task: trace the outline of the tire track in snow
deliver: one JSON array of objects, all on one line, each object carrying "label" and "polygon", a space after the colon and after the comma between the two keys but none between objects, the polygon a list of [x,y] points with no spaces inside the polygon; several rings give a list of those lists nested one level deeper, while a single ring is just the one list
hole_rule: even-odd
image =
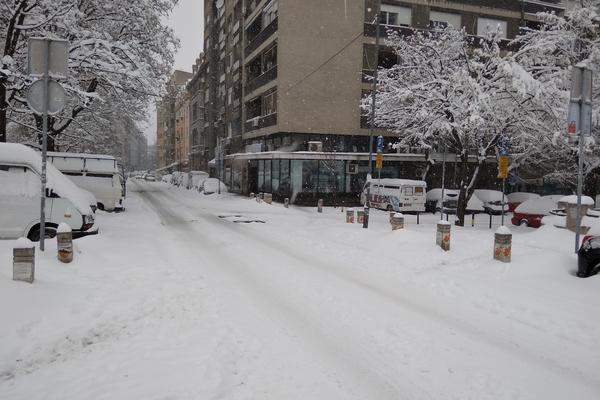
[{"label": "tire track in snow", "polygon": [[[200,213],[200,217],[205,222],[219,228],[224,227],[234,234],[258,248],[277,253],[292,261],[286,266],[298,266],[315,271],[351,285],[361,291],[365,291],[385,302],[390,303],[419,318],[424,318],[443,327],[451,327],[466,336],[477,342],[483,343],[514,358],[558,376],[567,375],[570,380],[600,390],[600,384],[592,377],[583,375],[581,371],[571,369],[560,364],[545,355],[532,352],[488,329],[478,327],[464,321],[443,313],[433,307],[412,300],[408,297],[400,295],[396,292],[391,292],[366,281],[356,276],[349,276],[347,269],[343,270],[341,266],[324,263],[316,257],[310,254],[299,255],[297,249],[292,249],[272,237],[266,239],[267,233],[259,239],[246,230],[222,220],[211,214]],[[165,203],[173,203],[185,206],[193,214],[198,214],[197,208],[191,206],[172,193],[168,192],[159,194]],[[238,273],[245,274],[246,280],[251,281],[263,290],[265,285],[258,278],[253,276],[247,270],[236,268]],[[369,350],[365,348],[361,354],[355,354],[356,359],[364,359]],[[329,340],[331,335],[326,327],[320,326],[321,330],[325,330],[324,337]],[[164,207],[158,199],[153,200],[159,209]],[[287,312],[293,312],[294,305],[287,304]],[[172,217],[173,213],[162,210],[163,215]],[[306,320],[315,316],[300,315]],[[188,225],[185,230],[195,230],[192,226]],[[212,240],[208,236],[205,240]],[[201,235],[205,232],[196,232]]]}]

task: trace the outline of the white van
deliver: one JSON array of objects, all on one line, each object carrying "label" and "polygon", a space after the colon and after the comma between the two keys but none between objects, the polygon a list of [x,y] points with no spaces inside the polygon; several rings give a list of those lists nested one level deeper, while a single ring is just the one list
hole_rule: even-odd
[{"label": "white van", "polygon": [[[40,154],[30,148],[20,144],[8,143],[0,143],[0,239],[13,239],[25,236],[32,240],[37,241],[40,237],[40,226],[41,158]],[[47,164],[47,182],[45,210],[47,231],[47,236],[51,237],[55,235],[55,231],[59,224],[64,222],[72,226],[74,237],[83,236],[83,232],[87,231],[94,225],[94,215],[89,205],[87,197],[82,193],[80,189],[55,168],[51,164]]]},{"label": "white van", "polygon": [[88,154],[66,153],[48,152],[48,159],[53,165],[78,186],[90,192],[96,197],[98,209],[108,211],[112,211],[122,209],[123,205],[123,192],[122,183],[116,159],[112,156]]},{"label": "white van", "polygon": [[426,190],[427,185],[425,181],[401,179],[373,179],[365,183],[361,197],[361,204],[365,204],[367,190],[370,184],[370,207],[391,211],[406,212],[425,212]]}]

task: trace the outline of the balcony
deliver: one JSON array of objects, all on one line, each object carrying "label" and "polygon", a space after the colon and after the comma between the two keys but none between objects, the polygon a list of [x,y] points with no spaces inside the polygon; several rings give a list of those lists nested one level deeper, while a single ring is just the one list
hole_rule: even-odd
[{"label": "balcony", "polygon": [[278,30],[278,20],[276,17],[272,22],[253,38],[249,42],[245,49],[245,56],[247,57],[254,51]]},{"label": "balcony", "polygon": [[266,72],[248,82],[245,87],[246,89],[246,93],[250,93],[259,88],[272,81],[277,79],[278,74],[277,65]]},{"label": "balcony", "polygon": [[276,125],[277,123],[277,113],[276,113],[261,117],[257,117],[246,121],[244,131],[249,132],[263,128]]}]

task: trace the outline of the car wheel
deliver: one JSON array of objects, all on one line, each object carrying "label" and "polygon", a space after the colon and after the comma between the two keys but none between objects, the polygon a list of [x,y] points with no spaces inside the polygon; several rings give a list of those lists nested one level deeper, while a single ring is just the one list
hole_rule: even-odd
[{"label": "car wheel", "polygon": [[527,220],[525,219],[523,219],[519,221],[519,226],[524,226],[529,227],[529,224]]},{"label": "car wheel", "polygon": [[[40,229],[39,225],[33,228],[32,228],[27,237],[33,242],[39,242],[40,240]],[[55,237],[56,235],[56,230],[54,227],[48,226],[46,228],[45,234],[45,238],[47,239],[51,239]]]},{"label": "car wheel", "polygon": [[392,205],[388,205],[386,208],[387,211],[390,212],[394,210]]}]

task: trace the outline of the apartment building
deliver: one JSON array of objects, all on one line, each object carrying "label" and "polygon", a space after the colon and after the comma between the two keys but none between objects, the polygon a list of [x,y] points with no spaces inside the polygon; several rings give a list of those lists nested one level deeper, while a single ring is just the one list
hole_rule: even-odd
[{"label": "apartment building", "polygon": [[185,92],[185,84],[192,78],[192,74],[184,71],[176,70],[171,77],[167,85],[166,94],[157,103],[157,160],[159,169],[175,168],[177,165],[177,113],[178,105],[177,100],[180,95]]},{"label": "apartment building", "polygon": [[[383,47],[377,55],[375,49],[376,0],[205,0],[205,59],[200,69],[206,74],[204,129],[202,133],[209,149],[208,156],[214,158],[217,140],[224,140],[227,157],[225,176],[234,191],[271,191],[282,196],[298,193],[304,194],[353,193],[359,191],[368,169],[369,129],[359,106],[362,97],[371,89],[368,78],[376,66],[384,67],[395,61],[395,55]],[[536,27],[538,23],[535,13],[545,10],[560,13],[565,11],[560,1],[516,0],[483,1],[479,0],[383,0],[380,18],[383,34],[389,29],[411,32],[415,29],[426,29],[435,24],[462,27],[472,36],[481,36],[491,27],[499,27],[507,39],[512,39],[523,26]],[[390,154],[385,156],[383,177],[419,177],[426,162],[424,154]],[[396,137],[393,133],[378,130],[376,134],[386,136],[386,145]]]},{"label": "apartment building", "polygon": [[201,52],[192,68],[192,78],[188,83],[186,89],[189,99],[189,161],[191,170],[201,170],[208,171],[208,159],[204,156],[208,154],[209,148],[204,133],[206,121],[205,120],[205,102],[206,74],[203,68],[204,58],[204,53]]}]

